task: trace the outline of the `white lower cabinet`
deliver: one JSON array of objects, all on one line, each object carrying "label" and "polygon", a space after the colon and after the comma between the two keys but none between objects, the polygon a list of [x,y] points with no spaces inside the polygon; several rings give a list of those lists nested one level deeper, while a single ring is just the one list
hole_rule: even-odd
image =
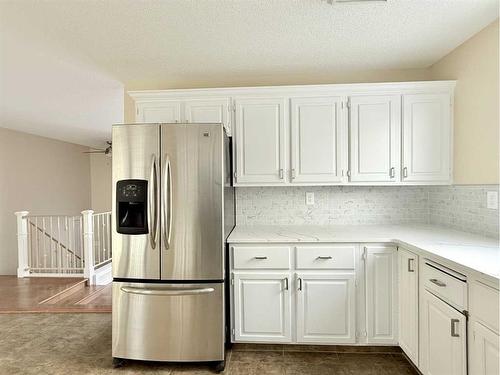
[{"label": "white lower cabinet", "polygon": [[399,247],[398,252],[398,277],[399,283],[398,287],[399,293],[398,299],[399,305],[399,345],[411,361],[418,367],[418,273],[418,255]]},{"label": "white lower cabinet", "polygon": [[388,245],[368,245],[364,247],[365,269],[366,307],[366,327],[367,335],[366,339],[367,343],[392,344],[396,344],[398,340],[397,333],[397,291],[396,248]]},{"label": "white lower cabinet", "polygon": [[298,343],[355,343],[355,274],[330,274],[296,273],[297,305],[296,313],[297,331],[296,338]]},{"label": "white lower cabinet", "polygon": [[478,322],[472,322],[472,361],[471,365],[472,375],[496,375],[500,374],[500,370],[499,366],[500,360],[500,336],[483,325]]},{"label": "white lower cabinet", "polygon": [[233,290],[234,314],[234,337],[236,341],[265,342],[281,342],[285,343],[291,341],[291,323],[290,280],[289,273],[235,273],[233,274],[234,286]]},{"label": "white lower cabinet", "polygon": [[466,317],[425,289],[422,294],[421,303],[421,322],[422,326],[421,333],[421,364],[419,368],[424,375],[466,375],[467,371],[466,342]]}]

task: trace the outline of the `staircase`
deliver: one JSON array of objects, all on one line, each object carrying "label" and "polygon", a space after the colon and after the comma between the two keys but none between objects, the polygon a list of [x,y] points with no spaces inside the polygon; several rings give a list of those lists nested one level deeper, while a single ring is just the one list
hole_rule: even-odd
[{"label": "staircase", "polygon": [[78,216],[56,215],[29,215],[28,211],[16,212],[18,228],[18,277],[83,277],[87,279],[89,285],[105,285],[111,282],[111,263],[112,259],[111,244],[111,212],[95,213],[91,210],[85,210]]}]

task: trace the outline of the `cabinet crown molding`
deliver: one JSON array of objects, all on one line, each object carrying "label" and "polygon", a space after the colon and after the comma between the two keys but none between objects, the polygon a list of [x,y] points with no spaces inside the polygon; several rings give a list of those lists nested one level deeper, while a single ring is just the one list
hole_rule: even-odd
[{"label": "cabinet crown molding", "polygon": [[429,90],[447,92],[452,92],[456,85],[456,81],[452,80],[442,80],[438,81],[385,82],[369,83],[353,83],[331,84],[309,85],[292,85],[270,86],[236,87],[204,88],[182,89],[148,90],[134,90],[126,92],[137,102],[144,101],[149,101],[157,99],[161,100],[170,97],[174,98],[189,97],[205,97],[251,95],[275,95],[280,94],[288,96],[309,94],[314,95],[322,94],[353,95],[367,93],[374,91],[388,93],[394,92],[405,93],[415,93],[424,92]]}]

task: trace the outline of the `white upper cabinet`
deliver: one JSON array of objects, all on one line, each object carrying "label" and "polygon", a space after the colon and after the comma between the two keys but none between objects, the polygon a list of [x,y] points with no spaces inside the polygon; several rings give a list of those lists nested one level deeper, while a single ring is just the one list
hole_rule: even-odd
[{"label": "white upper cabinet", "polygon": [[223,123],[229,136],[233,136],[235,186],[320,185],[407,185],[452,184],[452,111],[454,81],[388,83],[227,88],[128,92],[136,102],[136,122],[186,122],[190,123],[217,122]]},{"label": "white upper cabinet", "polygon": [[350,182],[399,182],[400,158],[401,101],[399,95],[374,95],[372,96],[354,96],[350,98]]},{"label": "white upper cabinet", "polygon": [[451,142],[452,138],[451,123],[451,99],[449,94],[415,94],[403,96],[403,148],[402,177],[403,181],[416,182],[451,182]]},{"label": "white upper cabinet", "polygon": [[187,123],[223,123],[227,133],[231,135],[231,129],[229,108],[230,102],[229,98],[225,98],[221,99],[196,99],[186,100],[184,103],[184,118]]},{"label": "white upper cabinet", "polygon": [[236,108],[234,133],[235,138],[236,174],[236,185],[242,184],[269,185],[279,185],[286,182],[285,145],[285,98],[260,98],[258,99],[235,99]]},{"label": "white upper cabinet", "polygon": [[137,116],[136,121],[143,123],[174,123],[182,121],[181,113],[182,101],[168,101],[160,101],[144,103],[139,104],[137,110]]},{"label": "white upper cabinet", "polygon": [[342,101],[341,97],[309,97],[305,98],[291,98],[291,183],[341,183],[343,178],[343,143]]}]

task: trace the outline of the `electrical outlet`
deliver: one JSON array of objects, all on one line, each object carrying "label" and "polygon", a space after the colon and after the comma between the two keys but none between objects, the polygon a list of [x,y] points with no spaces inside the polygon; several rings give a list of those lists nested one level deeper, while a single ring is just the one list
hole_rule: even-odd
[{"label": "electrical outlet", "polygon": [[498,209],[498,192],[496,191],[488,191],[487,194],[487,208],[490,209]]},{"label": "electrical outlet", "polygon": [[306,205],[314,205],[314,193],[312,192],[306,192]]}]

